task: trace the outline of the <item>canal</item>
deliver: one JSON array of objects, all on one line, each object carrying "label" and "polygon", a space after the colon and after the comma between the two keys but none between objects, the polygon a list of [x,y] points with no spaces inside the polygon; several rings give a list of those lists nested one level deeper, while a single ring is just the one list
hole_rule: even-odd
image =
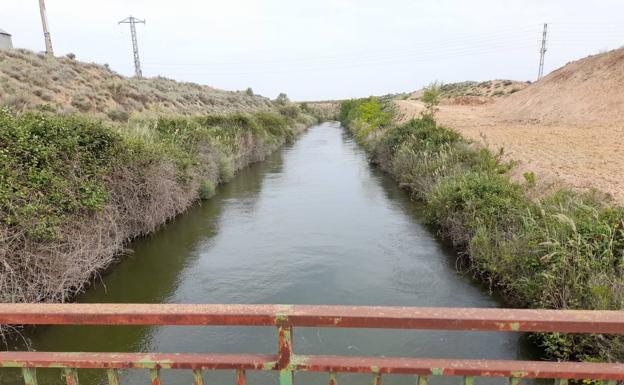
[{"label": "canal", "polygon": [[[286,146],[264,162],[242,170],[233,181],[220,187],[215,198],[197,205],[153,235],[130,244],[131,253],[79,298],[78,302],[296,304],[393,305],[447,307],[497,307],[505,306],[469,277],[455,271],[456,255],[423,224],[419,208],[387,175],[370,167],[366,154],[338,123],[325,123],[310,129],[292,145]],[[276,348],[275,328],[183,327],[39,327],[13,347],[43,351],[93,351],[230,352],[273,353]],[[517,334],[415,331],[295,329],[295,352],[303,354],[342,354],[452,358],[528,359],[534,357],[524,340]],[[164,384],[191,384],[191,372],[164,371]],[[148,371],[125,371],[122,376],[122,384],[149,384]],[[205,372],[206,384],[233,384],[234,372]],[[270,384],[278,382],[274,373],[249,373],[248,384]],[[105,383],[104,372],[81,371],[81,385]],[[40,370],[40,385],[63,383],[60,371]],[[326,375],[304,373],[296,376],[297,384],[327,383]],[[18,371],[2,371],[0,379],[1,384],[23,384]],[[369,375],[338,376],[341,384],[372,383]],[[414,378],[387,375],[383,384],[414,384]],[[459,383],[448,379],[438,379],[432,383]],[[484,383],[503,383],[492,380],[479,380]]]}]

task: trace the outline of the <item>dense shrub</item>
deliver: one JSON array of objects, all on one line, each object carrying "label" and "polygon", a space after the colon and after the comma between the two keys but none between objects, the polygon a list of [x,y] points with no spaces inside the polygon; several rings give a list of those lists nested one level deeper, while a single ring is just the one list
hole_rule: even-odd
[{"label": "dense shrub", "polygon": [[205,180],[200,184],[199,189],[199,197],[201,200],[205,200],[209,199],[214,196],[215,192],[215,188],[214,183],[209,180]]},{"label": "dense shrub", "polygon": [[427,204],[427,214],[430,221],[439,225],[452,236],[455,245],[466,247],[479,231],[488,234],[495,233],[504,239],[517,232],[519,213],[528,207],[529,203],[520,186],[510,181],[508,177],[493,172],[467,172],[445,179],[429,194]]},{"label": "dense shrub", "polygon": [[351,127],[356,134],[357,138],[363,140],[372,132],[387,126],[391,123],[394,114],[390,103],[382,103],[377,97],[371,97],[366,99],[354,99],[343,102],[340,109],[339,118],[343,125]]},{"label": "dense shrub", "polygon": [[127,122],[129,119],[129,113],[123,110],[119,109],[114,109],[116,110],[110,110],[106,112],[106,114],[112,121],[119,122]]},{"label": "dense shrub", "polygon": [[275,101],[276,104],[281,105],[286,105],[290,103],[290,100],[286,93],[280,93],[277,97]]},{"label": "dense shrub", "polygon": [[93,105],[89,97],[90,96],[80,93],[73,96],[71,101],[71,105],[75,107],[82,112],[86,112],[90,110],[93,106]]},{"label": "dense shrub", "polygon": [[57,226],[65,220],[69,214],[95,211],[101,208],[107,198],[104,177],[124,147],[120,136],[100,123],[80,118],[61,118],[48,115],[28,114],[15,118],[6,109],[0,113],[0,217],[4,225],[22,227],[27,236],[37,239],[55,238]]}]

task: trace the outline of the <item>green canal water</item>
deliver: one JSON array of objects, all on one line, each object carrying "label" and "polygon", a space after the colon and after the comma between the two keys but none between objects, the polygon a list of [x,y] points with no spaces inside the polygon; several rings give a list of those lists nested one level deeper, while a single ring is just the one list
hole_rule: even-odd
[{"label": "green canal water", "polygon": [[[424,225],[418,205],[387,176],[369,166],[365,153],[338,123],[326,123],[312,128],[293,144],[283,148],[264,162],[242,170],[233,181],[220,187],[215,197],[196,206],[154,234],[129,245],[133,252],[99,280],[77,301],[88,303],[158,303],[323,304],[455,307],[500,307],[504,305],[484,288],[455,270],[456,255]],[[276,349],[275,328],[187,327],[65,327],[39,327],[10,348],[42,351],[187,352],[229,352],[274,353]],[[302,354],[331,354],[459,358],[530,359],[535,357],[521,335],[510,333],[411,331],[295,328],[295,352]],[[192,384],[191,371],[163,370],[164,385]],[[234,384],[234,372],[205,372],[206,384]],[[123,371],[122,384],[149,384],[148,371]],[[278,382],[276,374],[249,372],[248,384],[274,384]],[[81,384],[105,384],[105,372],[80,371]],[[305,373],[296,375],[297,384],[327,384],[327,375]],[[63,383],[60,371],[41,369],[39,385]],[[23,384],[19,371],[3,370],[0,374],[0,384]],[[372,383],[371,377],[363,375],[339,375],[340,384]],[[414,384],[414,377],[386,376],[383,384]],[[432,382],[442,384],[460,383],[457,379],[438,378]],[[496,380],[479,380],[479,383],[504,383]]]}]

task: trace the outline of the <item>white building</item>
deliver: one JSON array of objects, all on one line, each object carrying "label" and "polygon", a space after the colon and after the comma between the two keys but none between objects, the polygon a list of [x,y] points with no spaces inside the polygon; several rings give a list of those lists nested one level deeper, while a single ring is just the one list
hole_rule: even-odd
[{"label": "white building", "polygon": [[7,32],[1,29],[0,30],[0,49],[11,49],[13,48],[11,35]]}]

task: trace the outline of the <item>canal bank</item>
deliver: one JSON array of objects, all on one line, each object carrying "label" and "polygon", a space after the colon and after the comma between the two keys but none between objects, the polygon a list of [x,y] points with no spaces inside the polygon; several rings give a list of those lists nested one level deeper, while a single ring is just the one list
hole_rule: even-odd
[{"label": "canal bank", "polygon": [[[155,233],[129,245],[134,252],[92,288],[78,298],[78,302],[193,303],[268,303],[477,307],[499,307],[504,305],[468,277],[457,273],[454,253],[423,225],[419,206],[385,174],[370,168],[366,154],[337,123],[326,123],[307,130],[300,139],[259,163],[244,169],[230,182],[221,186],[214,197],[197,205]],[[275,332],[272,328],[122,327],[47,327],[38,329],[29,337],[31,348],[40,351],[95,351],[232,352],[269,353],[275,350]],[[522,359],[534,358],[526,345],[516,334],[412,331],[302,329],[295,334],[296,350],[302,354],[328,354],[474,358]],[[189,374],[164,371],[164,384],[189,384]],[[226,384],[232,381],[232,373],[206,373],[208,383]],[[123,383],[148,383],[147,373],[124,372]],[[81,384],[98,384],[105,379],[97,372],[81,372]],[[276,379],[273,374],[250,373],[250,383],[273,383]],[[59,372],[41,373],[40,385],[62,383]],[[17,384],[22,380],[16,373],[3,373],[2,383]],[[312,374],[301,374],[299,384],[326,380]],[[407,384],[412,379],[389,376],[385,383]],[[350,384],[370,379],[347,375],[340,383]]]},{"label": "canal bank", "polygon": [[[370,98],[345,101],[341,105],[340,119],[368,151],[371,161],[386,171],[415,199],[423,203],[426,220],[442,236],[451,241],[461,257],[461,267],[502,295],[511,306],[525,308],[620,310],[624,305],[623,257],[624,243],[624,208],[615,204],[609,197],[596,190],[576,191],[570,186],[543,184],[533,172],[518,173],[516,161],[505,156],[504,149],[495,151],[464,139],[456,130],[436,124],[436,101],[432,100],[420,118],[397,124],[393,102]],[[544,358],[566,361],[622,361],[624,344],[618,335],[588,335],[569,333],[539,333],[533,335],[535,343],[542,349]]]}]

